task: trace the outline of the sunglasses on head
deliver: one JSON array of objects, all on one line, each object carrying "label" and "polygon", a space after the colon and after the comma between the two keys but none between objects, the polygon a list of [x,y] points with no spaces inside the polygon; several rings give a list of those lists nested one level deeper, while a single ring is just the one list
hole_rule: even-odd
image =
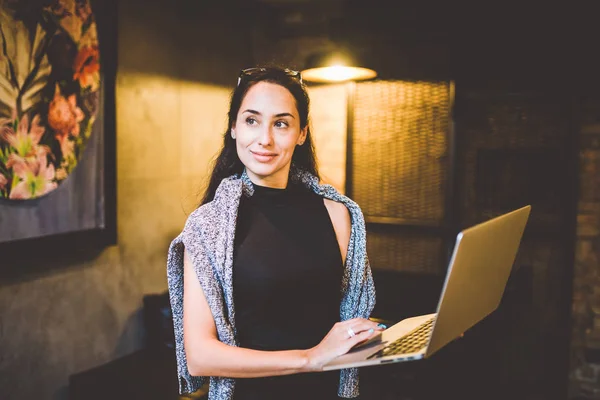
[{"label": "sunglasses on head", "polygon": [[[253,68],[249,68],[241,70],[238,79],[237,85],[238,87],[244,77],[248,77],[256,74],[262,72],[266,72],[267,70],[266,68],[254,67]],[[298,79],[302,85],[302,77],[300,72],[298,71],[288,69],[284,69],[283,72],[288,76]]]}]

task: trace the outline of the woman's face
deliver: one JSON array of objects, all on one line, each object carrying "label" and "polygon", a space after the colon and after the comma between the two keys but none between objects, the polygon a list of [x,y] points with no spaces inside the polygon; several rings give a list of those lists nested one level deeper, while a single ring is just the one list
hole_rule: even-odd
[{"label": "woman's face", "polygon": [[244,98],[231,132],[236,141],[237,154],[246,168],[247,173],[253,183],[274,188],[286,188],[292,156],[296,146],[304,143],[307,133],[307,127],[301,128],[299,116],[294,96],[284,87],[270,82],[259,82],[251,87]]}]

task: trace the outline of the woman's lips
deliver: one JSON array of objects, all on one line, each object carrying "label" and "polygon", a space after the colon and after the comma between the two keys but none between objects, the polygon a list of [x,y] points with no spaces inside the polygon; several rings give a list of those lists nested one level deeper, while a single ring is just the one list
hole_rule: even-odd
[{"label": "woman's lips", "polygon": [[256,160],[260,162],[268,162],[274,159],[276,155],[275,153],[263,152],[257,152],[251,151],[251,152]]}]

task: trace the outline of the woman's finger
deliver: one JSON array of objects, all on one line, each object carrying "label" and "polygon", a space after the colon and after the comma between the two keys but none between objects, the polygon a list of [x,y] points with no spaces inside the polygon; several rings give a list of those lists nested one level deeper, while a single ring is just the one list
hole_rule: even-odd
[{"label": "woman's finger", "polygon": [[364,331],[360,333],[351,338],[347,341],[349,346],[347,351],[353,347],[357,344],[368,339],[372,334],[373,332],[368,331]]},{"label": "woman's finger", "polygon": [[378,325],[376,322],[366,319],[361,319],[350,320],[345,322],[344,325],[348,325],[352,327],[359,326],[366,326],[364,325],[375,327]]},{"label": "woman's finger", "polygon": [[363,320],[358,322],[353,325],[342,326],[342,331],[347,333],[348,337],[352,337],[357,334],[367,331],[371,333],[382,330],[377,325],[377,324],[367,320]]}]

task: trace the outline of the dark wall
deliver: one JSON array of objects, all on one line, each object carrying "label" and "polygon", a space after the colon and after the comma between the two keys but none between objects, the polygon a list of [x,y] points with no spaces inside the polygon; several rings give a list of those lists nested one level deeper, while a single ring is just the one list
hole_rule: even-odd
[{"label": "dark wall", "polygon": [[577,2],[552,4],[535,2],[445,2],[439,1],[405,2],[378,0],[367,3],[360,0],[345,1],[344,13],[331,25],[330,32],[340,42],[363,53],[382,78],[391,79],[448,78],[480,85],[501,87],[563,84],[584,86],[600,81],[596,72],[600,65],[594,51],[600,30],[594,19],[596,14],[594,2]]}]

